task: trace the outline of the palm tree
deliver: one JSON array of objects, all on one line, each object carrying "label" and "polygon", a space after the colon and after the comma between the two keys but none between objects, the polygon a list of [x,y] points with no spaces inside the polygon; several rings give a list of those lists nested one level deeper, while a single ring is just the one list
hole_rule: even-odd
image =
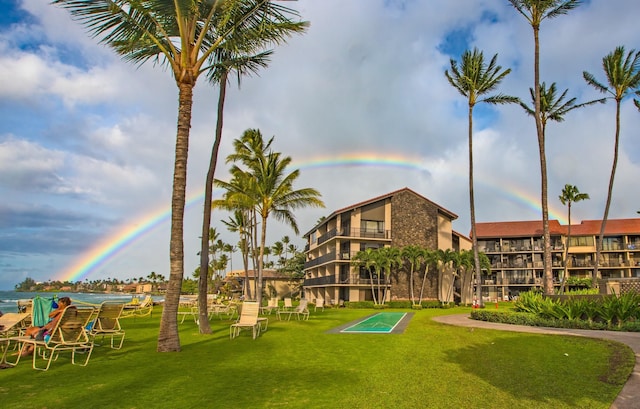
[{"label": "palm tree", "polygon": [[566,183],[559,198],[559,199],[563,205],[566,205],[568,210],[568,223],[567,242],[565,248],[564,258],[565,262],[565,269],[560,288],[559,294],[563,294],[568,274],[568,270],[567,268],[569,264],[568,254],[568,250],[571,237],[571,208],[572,204],[580,201],[589,199],[589,195],[586,193],[581,193],[577,187]]},{"label": "palm tree", "polygon": [[[253,55],[244,55],[236,56],[233,52],[220,48],[216,54],[218,63],[211,69],[208,75],[209,81],[219,86],[216,130],[205,185],[200,265],[203,270],[208,262],[208,237],[207,233],[211,223],[212,204],[213,184],[219,149],[222,136],[224,106],[228,79],[231,71],[236,71],[238,87],[240,87],[242,76],[258,72],[259,68],[266,67],[271,51],[267,51]],[[199,312],[199,333],[208,334],[212,332],[209,324],[207,306],[207,283],[206,279],[200,279],[199,284],[198,302]]]},{"label": "palm tree", "polygon": [[404,260],[409,263],[410,268],[408,272],[409,280],[409,284],[410,296],[412,305],[416,305],[415,301],[414,288],[414,274],[415,272],[425,260],[426,253],[425,249],[419,246],[415,245],[409,245],[401,249],[401,255]]},{"label": "palm tree", "polygon": [[[379,262],[382,269],[381,273],[384,273],[384,288],[381,299],[381,304],[385,303],[387,298],[387,294],[391,281],[391,276],[393,268],[402,264],[401,250],[395,247],[385,247],[378,249]],[[378,276],[378,291],[380,294],[380,274]]]},{"label": "palm tree", "polygon": [[553,294],[553,280],[551,256],[551,243],[549,226],[547,174],[545,144],[541,111],[540,74],[539,32],[542,21],[564,15],[581,4],[580,0],[508,0],[511,4],[528,22],[532,28],[534,39],[534,115],[539,151],[541,174],[541,199],[543,234],[544,284],[544,290],[546,294]]},{"label": "palm tree", "polygon": [[289,156],[282,157],[281,153],[271,151],[270,146],[272,139],[265,145],[259,130],[247,130],[243,136],[249,138],[243,142],[236,140],[233,145],[241,149],[228,157],[241,161],[248,169],[242,170],[237,164],[232,167],[231,172],[232,178],[240,178],[243,188],[238,190],[238,185],[217,180],[217,184],[226,190],[225,196],[232,202],[251,203],[261,221],[260,245],[259,245],[256,299],[260,305],[262,298],[262,276],[266,246],[267,224],[269,216],[273,216],[277,219],[286,223],[298,234],[299,232],[293,210],[306,207],[324,207],[318,191],[311,188],[294,189],[293,184],[300,174],[299,168],[287,174],[286,170],[292,160]]},{"label": "palm tree", "polygon": [[357,252],[351,259],[351,265],[359,269],[359,268],[364,267],[367,271],[369,275],[369,282],[371,287],[371,291],[374,304],[377,305],[378,303],[378,299],[375,292],[374,287],[373,271],[376,271],[379,277],[379,268],[377,262],[378,261],[377,254],[377,249],[369,248],[365,248],[367,249]]},{"label": "palm tree", "polygon": [[[612,167],[609,181],[607,198],[598,241],[596,244],[596,258],[594,266],[592,285],[594,288],[599,277],[598,270],[603,242],[605,229],[612,198],[614,179],[617,165],[618,157],[620,134],[620,113],[621,103],[624,98],[633,94],[636,88],[640,87],[640,53],[633,50],[629,51],[625,57],[625,50],[623,46],[619,46],[614,51],[603,58],[603,67],[607,80],[608,86],[600,82],[591,74],[587,72],[583,72],[583,76],[586,82],[601,92],[607,94],[616,101],[616,125],[614,143],[614,153]],[[640,107],[636,101],[636,106]]]},{"label": "palm tree", "polygon": [[475,105],[482,102],[493,104],[503,104],[520,102],[517,97],[499,94],[483,98],[478,98],[495,90],[500,83],[511,71],[510,69],[502,70],[501,66],[497,65],[497,54],[493,56],[488,65],[485,63],[483,53],[475,48],[472,52],[468,50],[463,53],[460,68],[454,59],[450,59],[451,74],[446,70],[445,75],[451,85],[458,90],[460,94],[468,99],[468,140],[469,162],[469,188],[472,238],[472,242],[477,278],[477,297],[482,306],[481,287],[481,273],[477,245],[473,173],[473,110]]},{"label": "palm tree", "polygon": [[295,23],[287,16],[298,16],[295,11],[275,4],[268,0],[176,0],[172,1],[152,0],[142,2],[126,0],[115,2],[111,0],[54,0],[53,3],[66,9],[89,30],[90,34],[112,48],[126,60],[140,65],[148,61],[159,62],[169,67],[179,91],[177,128],[171,209],[170,276],[159,330],[157,351],[162,352],[180,351],[180,344],[177,322],[177,312],[184,269],[183,227],[186,187],[188,149],[193,100],[193,90],[201,73],[207,72],[213,63],[215,52],[218,48],[234,49],[255,48],[251,45],[281,42],[289,32],[301,32],[308,26],[305,22]]}]

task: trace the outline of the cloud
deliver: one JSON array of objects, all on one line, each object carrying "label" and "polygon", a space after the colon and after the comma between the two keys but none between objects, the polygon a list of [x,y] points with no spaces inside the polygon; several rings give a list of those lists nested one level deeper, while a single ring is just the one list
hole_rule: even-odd
[{"label": "cloud", "polygon": [[[327,209],[305,209],[295,214],[302,233],[332,211],[407,186],[460,216],[453,228],[463,233],[469,233],[467,102],[446,81],[443,72],[466,48],[479,47],[488,59],[497,53],[500,66],[513,69],[498,91],[528,100],[533,80],[533,34],[525,19],[505,2],[478,0],[464,5],[451,1],[301,0],[287,4],[312,23],[307,33],[276,47],[269,67],[253,77],[243,78],[240,90],[233,81],[227,92],[223,136],[216,175],[223,180],[229,174],[224,159],[232,150],[232,141],[249,128],[258,128],[266,136],[275,136],[275,148],[302,165],[298,187],[314,187],[322,193]],[[0,28],[0,113],[4,126],[0,140],[0,195],[9,198],[0,209],[10,222],[0,222],[0,249],[12,253],[9,264],[4,257],[1,272],[26,272],[45,279],[62,272],[90,248],[170,205],[176,126],[177,88],[169,71],[148,63],[136,68],[93,39],[65,11],[38,0],[24,0],[19,3],[27,17]],[[474,168],[477,218],[481,221],[536,219],[541,217],[534,203],[540,195],[540,167],[534,122],[517,106],[477,107],[474,118]],[[620,44],[631,48],[640,41],[635,22],[636,0],[617,0],[615,8],[605,2],[586,2],[566,16],[544,21],[541,33],[541,79],[568,91],[580,102],[601,97],[581,79],[584,69],[603,79],[601,59]],[[613,153],[615,107],[611,102],[570,112],[562,123],[549,123],[546,148],[549,177],[549,203],[556,215],[565,211],[556,199],[565,183],[573,184],[592,198],[573,207],[572,220],[601,218]],[[217,90],[201,78],[195,90],[188,169],[187,192],[192,195],[203,190],[216,120]],[[634,132],[640,125],[640,114],[628,100],[622,108],[621,150],[610,218],[636,217],[640,143]],[[160,224],[90,274],[94,277],[147,275],[151,270],[168,275],[168,226]],[[188,208],[185,217],[185,271],[188,276],[198,263],[202,203]],[[421,167],[379,165],[304,167],[314,159],[361,155],[365,153],[398,158]],[[268,243],[287,235],[302,244],[286,226],[270,220]],[[237,241],[219,221],[228,215],[214,211],[214,225],[227,243]]]}]

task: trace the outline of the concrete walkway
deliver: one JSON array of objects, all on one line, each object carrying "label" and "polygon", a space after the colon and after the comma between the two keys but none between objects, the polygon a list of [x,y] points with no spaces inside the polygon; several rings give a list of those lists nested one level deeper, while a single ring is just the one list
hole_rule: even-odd
[{"label": "concrete walkway", "polygon": [[633,371],[628,380],[610,408],[613,409],[636,409],[640,408],[640,333],[609,331],[585,330],[538,327],[494,323],[481,321],[470,319],[469,314],[456,314],[434,317],[432,320],[446,324],[467,327],[531,333],[563,335],[569,335],[604,339],[616,341],[627,345],[634,351],[636,358],[636,362]]}]

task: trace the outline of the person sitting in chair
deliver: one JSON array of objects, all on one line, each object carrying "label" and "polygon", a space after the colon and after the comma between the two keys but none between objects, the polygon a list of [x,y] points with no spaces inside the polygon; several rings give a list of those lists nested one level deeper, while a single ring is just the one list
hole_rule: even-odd
[{"label": "person sitting in chair", "polygon": [[[49,322],[43,326],[34,326],[28,327],[25,331],[25,335],[26,335],[37,340],[44,340],[44,336],[53,329],[64,310],[71,305],[71,299],[68,297],[62,297],[57,300],[58,307],[49,314]],[[31,345],[22,351],[21,356],[26,356],[33,353],[33,346]]]}]

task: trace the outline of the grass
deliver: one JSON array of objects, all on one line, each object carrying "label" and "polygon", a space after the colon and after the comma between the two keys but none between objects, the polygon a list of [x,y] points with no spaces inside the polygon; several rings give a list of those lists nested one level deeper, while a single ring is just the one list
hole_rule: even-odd
[{"label": "grass", "polygon": [[33,371],[29,361],[23,361],[15,368],[0,370],[0,400],[3,408],[203,408],[323,408],[449,408],[472,407],[510,408],[609,408],[633,368],[635,356],[629,348],[617,343],[574,337],[517,333],[453,327],[430,321],[434,315],[468,312],[467,308],[416,311],[404,334],[330,334],[325,331],[371,314],[372,310],[329,309],[311,314],[309,321],[277,321],[275,314],[269,317],[269,330],[254,341],[246,331],[233,341],[229,339],[229,321],[213,318],[213,335],[200,335],[192,320],[179,325],[182,349],[180,353],[155,353],[160,312],[157,306],[152,318],[128,318],[122,321],[126,334],[124,347],[118,351],[96,346],[88,367],[72,366],[67,356],[61,356],[47,372]]}]

